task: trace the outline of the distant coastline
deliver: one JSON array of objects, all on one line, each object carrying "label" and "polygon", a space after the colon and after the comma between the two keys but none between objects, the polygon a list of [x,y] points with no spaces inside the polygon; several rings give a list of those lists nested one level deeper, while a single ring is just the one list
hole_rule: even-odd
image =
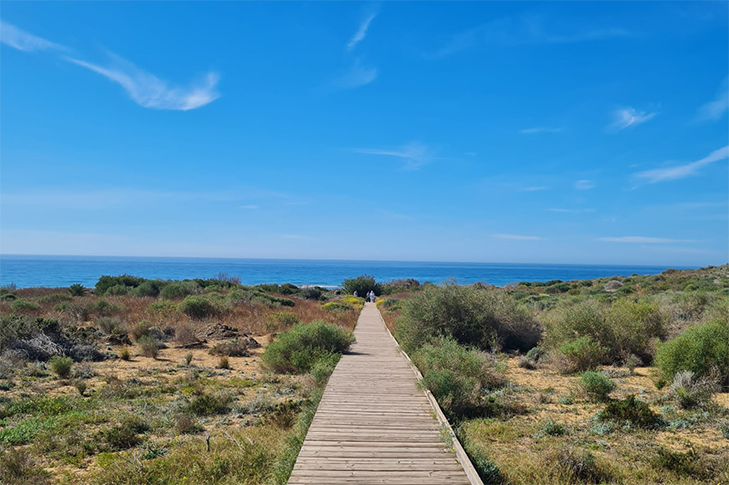
[{"label": "distant coastline", "polygon": [[[212,278],[221,272],[240,277],[243,284],[250,285],[266,283],[292,283],[298,285],[314,285],[331,288],[339,286],[344,279],[367,273],[382,281],[410,278],[438,283],[452,279],[463,284],[470,284],[478,281],[499,286],[518,281],[536,281],[588,279],[602,277],[660,273],[670,267],[668,266],[500,263],[323,260],[273,259],[96,256],[0,255],[0,287],[12,284],[20,288],[41,286],[61,287],[76,283],[92,287],[100,276],[128,274],[148,278],[175,279]],[[691,269],[684,266],[670,266],[675,269]]]}]

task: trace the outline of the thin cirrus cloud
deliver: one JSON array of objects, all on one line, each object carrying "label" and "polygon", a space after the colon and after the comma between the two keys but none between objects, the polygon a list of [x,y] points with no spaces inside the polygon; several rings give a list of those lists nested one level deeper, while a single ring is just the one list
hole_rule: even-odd
[{"label": "thin cirrus cloud", "polygon": [[667,181],[680,179],[694,175],[703,167],[722,160],[729,158],[729,146],[726,146],[712,152],[707,156],[697,161],[682,165],[672,167],[655,169],[639,172],[633,175],[640,182],[651,184]]},{"label": "thin cirrus cloud", "polygon": [[28,33],[14,26],[3,21],[0,21],[0,42],[21,51],[28,52],[49,50],[62,51],[70,51],[67,47]]},{"label": "thin cirrus cloud", "polygon": [[185,87],[171,86],[164,81],[116,55],[110,54],[112,65],[108,67],[104,67],[74,58],[66,57],[67,61],[95,72],[120,85],[134,101],[142,107],[154,109],[187,111],[204,106],[221,97],[216,88],[219,77],[216,73],[208,73],[198,83]]},{"label": "thin cirrus cloud", "polygon": [[372,13],[361,23],[358,30],[352,38],[347,45],[347,50],[352,51],[356,46],[360,42],[365,39],[368,29],[371,23],[376,16],[376,13]]},{"label": "thin cirrus cloud", "polygon": [[578,190],[587,190],[591,189],[595,187],[595,185],[592,181],[588,180],[579,180],[574,183],[574,188]]},{"label": "thin cirrus cloud", "polygon": [[606,237],[598,238],[597,240],[606,242],[629,243],[661,244],[668,243],[691,243],[698,242],[695,240],[685,240],[662,238],[635,236],[625,236],[621,237]]},{"label": "thin cirrus cloud", "polygon": [[357,60],[352,67],[344,74],[332,82],[332,87],[339,89],[351,89],[366,85],[372,82],[377,78],[378,72],[377,68],[373,67],[362,67]]},{"label": "thin cirrus cloud", "polygon": [[399,148],[390,150],[386,149],[375,149],[357,148],[351,149],[355,152],[365,154],[394,157],[402,159],[406,162],[404,168],[410,170],[416,170],[435,159],[432,153],[432,149],[428,146],[420,142],[415,141],[407,144]]},{"label": "thin cirrus cloud", "polygon": [[510,234],[492,234],[491,237],[493,238],[509,240],[525,240],[523,241],[530,240],[541,240],[541,237],[533,236],[529,236]]},{"label": "thin cirrus cloud", "polygon": [[[77,56],[62,55],[60,59],[95,72],[122,86],[132,100],[143,107],[153,109],[186,111],[203,107],[221,96],[216,89],[219,77],[217,73],[209,72],[198,82],[186,87],[173,86],[119,56],[109,53],[111,65],[103,66],[78,59]],[[0,22],[0,42],[25,52],[42,51],[55,51],[69,53],[70,49],[64,46],[33,35],[5,22]]]},{"label": "thin cirrus cloud", "polygon": [[725,113],[729,110],[729,77],[726,77],[722,83],[718,94],[715,99],[701,106],[698,112],[698,121],[715,121],[721,119]]},{"label": "thin cirrus cloud", "polygon": [[648,121],[655,117],[658,113],[650,113],[638,111],[631,107],[614,110],[612,114],[613,122],[607,127],[611,131],[620,131],[630,127],[639,125]]},{"label": "thin cirrus cloud", "polygon": [[574,209],[554,208],[553,208],[546,209],[551,212],[564,213],[569,213],[576,214],[589,212],[593,212],[596,210],[592,209]]},{"label": "thin cirrus cloud", "polygon": [[531,186],[523,189],[521,190],[527,192],[540,191],[549,190],[549,187],[545,186]]},{"label": "thin cirrus cloud", "polygon": [[604,40],[604,39],[633,37],[633,33],[621,28],[613,28],[591,29],[565,34],[549,34],[544,25],[545,19],[539,16],[522,16],[520,17],[507,17],[494,20],[455,34],[444,46],[434,51],[422,54],[426,59],[437,60],[478,45],[487,45],[510,46],[541,44],[562,44]]},{"label": "thin cirrus cloud", "polygon": [[563,131],[561,128],[535,127],[537,128],[532,128],[519,130],[520,133],[524,134],[528,134],[551,133],[559,133]]}]

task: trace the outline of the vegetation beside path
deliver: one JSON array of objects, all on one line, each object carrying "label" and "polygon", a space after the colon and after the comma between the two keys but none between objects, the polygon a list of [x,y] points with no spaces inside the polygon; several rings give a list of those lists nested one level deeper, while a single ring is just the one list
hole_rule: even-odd
[{"label": "vegetation beside path", "polygon": [[581,281],[523,282],[498,288],[479,283],[471,286],[418,284],[377,301],[387,325],[424,375],[423,383],[440,403],[485,483],[526,484],[620,483],[625,484],[674,483],[678,484],[729,483],[729,265],[686,271],[668,270],[659,275],[618,277]]},{"label": "vegetation beside path", "polygon": [[169,282],[124,276],[101,278],[93,291],[76,284],[68,289],[0,289],[0,483],[26,484],[89,484],[172,485],[214,483],[219,484],[286,484],[328,377],[342,352],[347,350],[362,301],[320,288],[298,288],[293,285],[265,285],[245,287],[223,274],[216,279]]}]

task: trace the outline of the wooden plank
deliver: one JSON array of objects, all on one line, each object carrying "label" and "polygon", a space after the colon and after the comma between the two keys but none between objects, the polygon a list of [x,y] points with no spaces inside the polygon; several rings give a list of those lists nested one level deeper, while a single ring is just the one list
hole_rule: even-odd
[{"label": "wooden plank", "polygon": [[442,426],[436,419],[431,403],[421,389],[407,359],[401,354],[387,331],[375,306],[367,303],[361,314],[355,332],[356,342],[351,353],[343,356],[330,379],[304,442],[289,480],[289,484],[376,484],[387,483],[395,485],[471,485],[462,466],[446,445],[442,437]]}]

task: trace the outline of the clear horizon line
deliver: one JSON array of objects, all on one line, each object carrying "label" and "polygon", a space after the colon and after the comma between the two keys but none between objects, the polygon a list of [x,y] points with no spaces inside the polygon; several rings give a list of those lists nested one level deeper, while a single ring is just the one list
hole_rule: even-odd
[{"label": "clear horizon line", "polygon": [[414,260],[385,259],[381,260],[357,259],[334,259],[300,258],[222,257],[204,256],[140,256],[118,255],[77,255],[0,253],[0,257],[44,257],[67,258],[86,258],[151,259],[179,259],[202,260],[246,260],[271,261],[351,262],[374,263],[435,263],[458,264],[485,264],[557,266],[593,266],[658,268],[662,267],[680,269],[697,269],[708,266],[720,266],[728,263],[724,263],[704,266],[696,265],[691,266],[679,265],[659,264],[595,263],[562,263],[558,262],[548,263],[522,262],[474,261]]}]

